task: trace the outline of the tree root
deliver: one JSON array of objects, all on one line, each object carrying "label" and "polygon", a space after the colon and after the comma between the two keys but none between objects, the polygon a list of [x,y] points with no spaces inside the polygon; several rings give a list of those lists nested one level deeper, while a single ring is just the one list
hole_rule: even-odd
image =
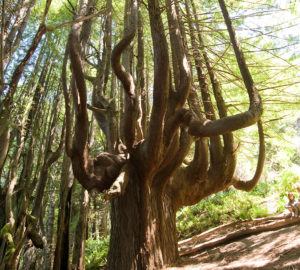
[{"label": "tree root", "polygon": [[[300,223],[300,217],[294,218],[290,218],[291,215],[281,215],[277,216],[263,218],[250,220],[240,221],[224,225],[218,227],[205,232],[189,239],[184,240],[178,243],[179,251],[179,255],[182,256],[198,252],[204,249],[214,247],[225,243],[239,237],[266,231],[278,229],[292,224]],[[198,243],[200,240],[204,240],[202,242]]]}]

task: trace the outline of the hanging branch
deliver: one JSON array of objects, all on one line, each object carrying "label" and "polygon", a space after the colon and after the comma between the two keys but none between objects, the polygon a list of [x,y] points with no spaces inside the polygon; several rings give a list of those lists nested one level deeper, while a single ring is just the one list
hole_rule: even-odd
[{"label": "hanging branch", "polygon": [[260,119],[257,123],[258,127],[259,139],[259,155],[256,170],[254,175],[252,179],[250,180],[245,180],[237,179],[233,176],[233,186],[237,189],[245,191],[250,191],[255,187],[259,180],[263,171],[264,164],[265,158],[265,145],[263,128],[261,120]]},{"label": "hanging branch", "polygon": [[[254,177],[249,181],[245,181],[235,178],[233,175],[235,167],[235,151],[231,151],[227,144],[231,139],[224,145],[225,149],[225,160],[220,165],[220,169],[216,170],[211,162],[210,166],[208,169],[207,145],[206,141],[196,142],[196,147],[193,160],[188,167],[179,168],[171,183],[170,187],[173,193],[174,204],[178,207],[185,205],[191,205],[208,196],[226,188],[232,185],[238,189],[249,191],[255,187],[261,175],[263,167],[265,155],[264,135],[262,125],[260,119],[262,112],[262,106],[260,98],[255,87],[249,90],[246,86],[250,99],[250,107],[248,111],[240,114],[222,118],[217,120],[191,120],[189,124],[189,133],[198,137],[210,137],[218,135],[248,126],[253,123],[257,122],[259,130],[259,143],[260,141],[259,156],[256,171]],[[193,126],[197,121],[198,125],[196,128],[199,133],[193,133],[195,126]],[[193,102],[189,101],[190,104],[194,106]],[[224,110],[221,115],[224,117]],[[240,61],[245,65],[247,63]],[[190,190],[192,185],[193,191]],[[220,104],[222,108],[222,100]],[[238,59],[239,54],[236,55]]]}]

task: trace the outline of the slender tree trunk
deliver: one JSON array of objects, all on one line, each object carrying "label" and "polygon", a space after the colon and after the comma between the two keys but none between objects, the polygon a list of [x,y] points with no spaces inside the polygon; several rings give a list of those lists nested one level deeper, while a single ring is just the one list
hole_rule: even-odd
[{"label": "slender tree trunk", "polygon": [[27,0],[22,3],[20,10],[16,19],[5,41],[4,53],[4,57],[3,59],[4,63],[4,67],[7,64],[8,60],[16,50],[18,47],[22,38],[23,34],[24,31],[32,9],[36,1],[37,0]]},{"label": "slender tree trunk", "polygon": [[89,208],[89,195],[88,191],[83,188],[82,191],[81,198],[81,202],[79,218],[76,229],[75,237],[74,241],[73,256],[71,269],[74,270],[84,270],[85,268],[85,248],[86,232],[88,216]]},{"label": "slender tree trunk", "polygon": [[[25,68],[38,46],[42,38],[46,31],[45,20],[52,0],[47,0],[44,12],[41,23],[32,43],[25,56],[20,63],[15,69],[11,78],[7,92],[3,101],[0,106],[0,138],[4,140],[2,142],[3,146],[3,150],[8,149],[9,136],[5,135],[8,131],[10,123],[9,121],[12,109],[13,99],[15,93],[17,88],[18,83]],[[0,155],[0,169],[2,165],[5,158],[7,154],[7,151],[2,151]],[[5,87],[3,86],[0,92],[3,92]]]},{"label": "slender tree trunk", "polygon": [[108,221],[109,207],[109,203],[107,202],[100,202],[99,213],[100,211],[100,229],[99,227],[100,232],[100,236],[103,237],[107,237],[108,233]]},{"label": "slender tree trunk", "polygon": [[48,204],[48,214],[46,226],[46,230],[47,242],[44,253],[45,255],[45,265],[44,270],[48,270],[52,269],[53,261],[53,235],[55,216],[54,212],[55,210],[55,202],[56,204],[55,195],[55,187],[53,182],[51,182],[49,186],[50,192],[50,198]]},{"label": "slender tree trunk", "polygon": [[70,177],[71,162],[69,158],[64,154],[61,177],[59,212],[58,218],[57,229],[57,235],[56,239],[57,239],[54,257],[53,269],[64,269],[69,270],[70,268],[69,256],[70,250],[70,233],[69,231],[71,215],[71,211],[73,183],[73,178]]},{"label": "slender tree trunk", "polygon": [[[1,21],[0,46],[0,95],[1,97],[3,90],[4,92],[4,87],[5,83],[4,78],[4,48],[5,22],[5,11],[6,1],[4,0],[2,0],[1,7]],[[0,158],[0,169],[1,167],[1,156]],[[1,150],[0,148],[0,152],[1,154]]]}]

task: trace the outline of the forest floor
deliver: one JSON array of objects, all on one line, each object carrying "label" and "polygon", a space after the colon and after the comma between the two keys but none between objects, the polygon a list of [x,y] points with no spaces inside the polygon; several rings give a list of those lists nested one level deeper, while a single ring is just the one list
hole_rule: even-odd
[{"label": "forest floor", "polygon": [[210,248],[205,249],[195,253],[181,257],[181,262],[176,266],[167,268],[168,270],[193,269],[202,270],[239,269],[263,269],[300,270],[300,224],[298,223],[295,225],[289,226],[271,231],[263,232],[244,237],[233,240],[225,244]]}]

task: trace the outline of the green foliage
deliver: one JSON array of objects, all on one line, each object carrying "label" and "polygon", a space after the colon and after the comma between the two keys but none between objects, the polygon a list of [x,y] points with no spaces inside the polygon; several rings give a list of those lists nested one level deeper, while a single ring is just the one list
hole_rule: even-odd
[{"label": "green foliage", "polygon": [[[255,206],[264,200],[258,196],[248,194],[240,191],[231,190],[229,191],[217,193],[193,206],[183,208],[178,213],[177,222],[177,226],[180,238],[184,238],[192,236],[192,235],[229,222],[262,216],[262,213],[266,214],[266,210],[262,207]],[[197,224],[193,225],[195,221]]]},{"label": "green foliage", "polygon": [[10,232],[11,227],[10,223],[5,224],[1,229],[0,234],[1,239],[2,238],[4,238],[6,234]]},{"label": "green foliage", "polygon": [[282,173],[278,179],[269,182],[265,181],[260,182],[256,188],[249,193],[232,189],[215,194],[201,201],[198,204],[180,209],[177,214],[177,227],[179,238],[184,239],[220,225],[240,220],[259,218],[281,213],[285,210],[284,206],[287,201],[286,195],[288,191],[296,193],[296,187],[300,185],[299,175],[291,169],[282,170]]},{"label": "green foliage", "polygon": [[277,187],[281,187],[282,192],[290,192],[295,190],[298,184],[299,186],[300,182],[299,184],[299,178],[293,171],[289,170],[284,170],[281,176],[281,183],[277,183]]},{"label": "green foliage", "polygon": [[94,270],[99,269],[99,266],[105,263],[108,251],[109,245],[109,237],[105,237],[107,238],[94,239],[90,238],[86,240],[85,261],[86,269],[89,270]]}]

